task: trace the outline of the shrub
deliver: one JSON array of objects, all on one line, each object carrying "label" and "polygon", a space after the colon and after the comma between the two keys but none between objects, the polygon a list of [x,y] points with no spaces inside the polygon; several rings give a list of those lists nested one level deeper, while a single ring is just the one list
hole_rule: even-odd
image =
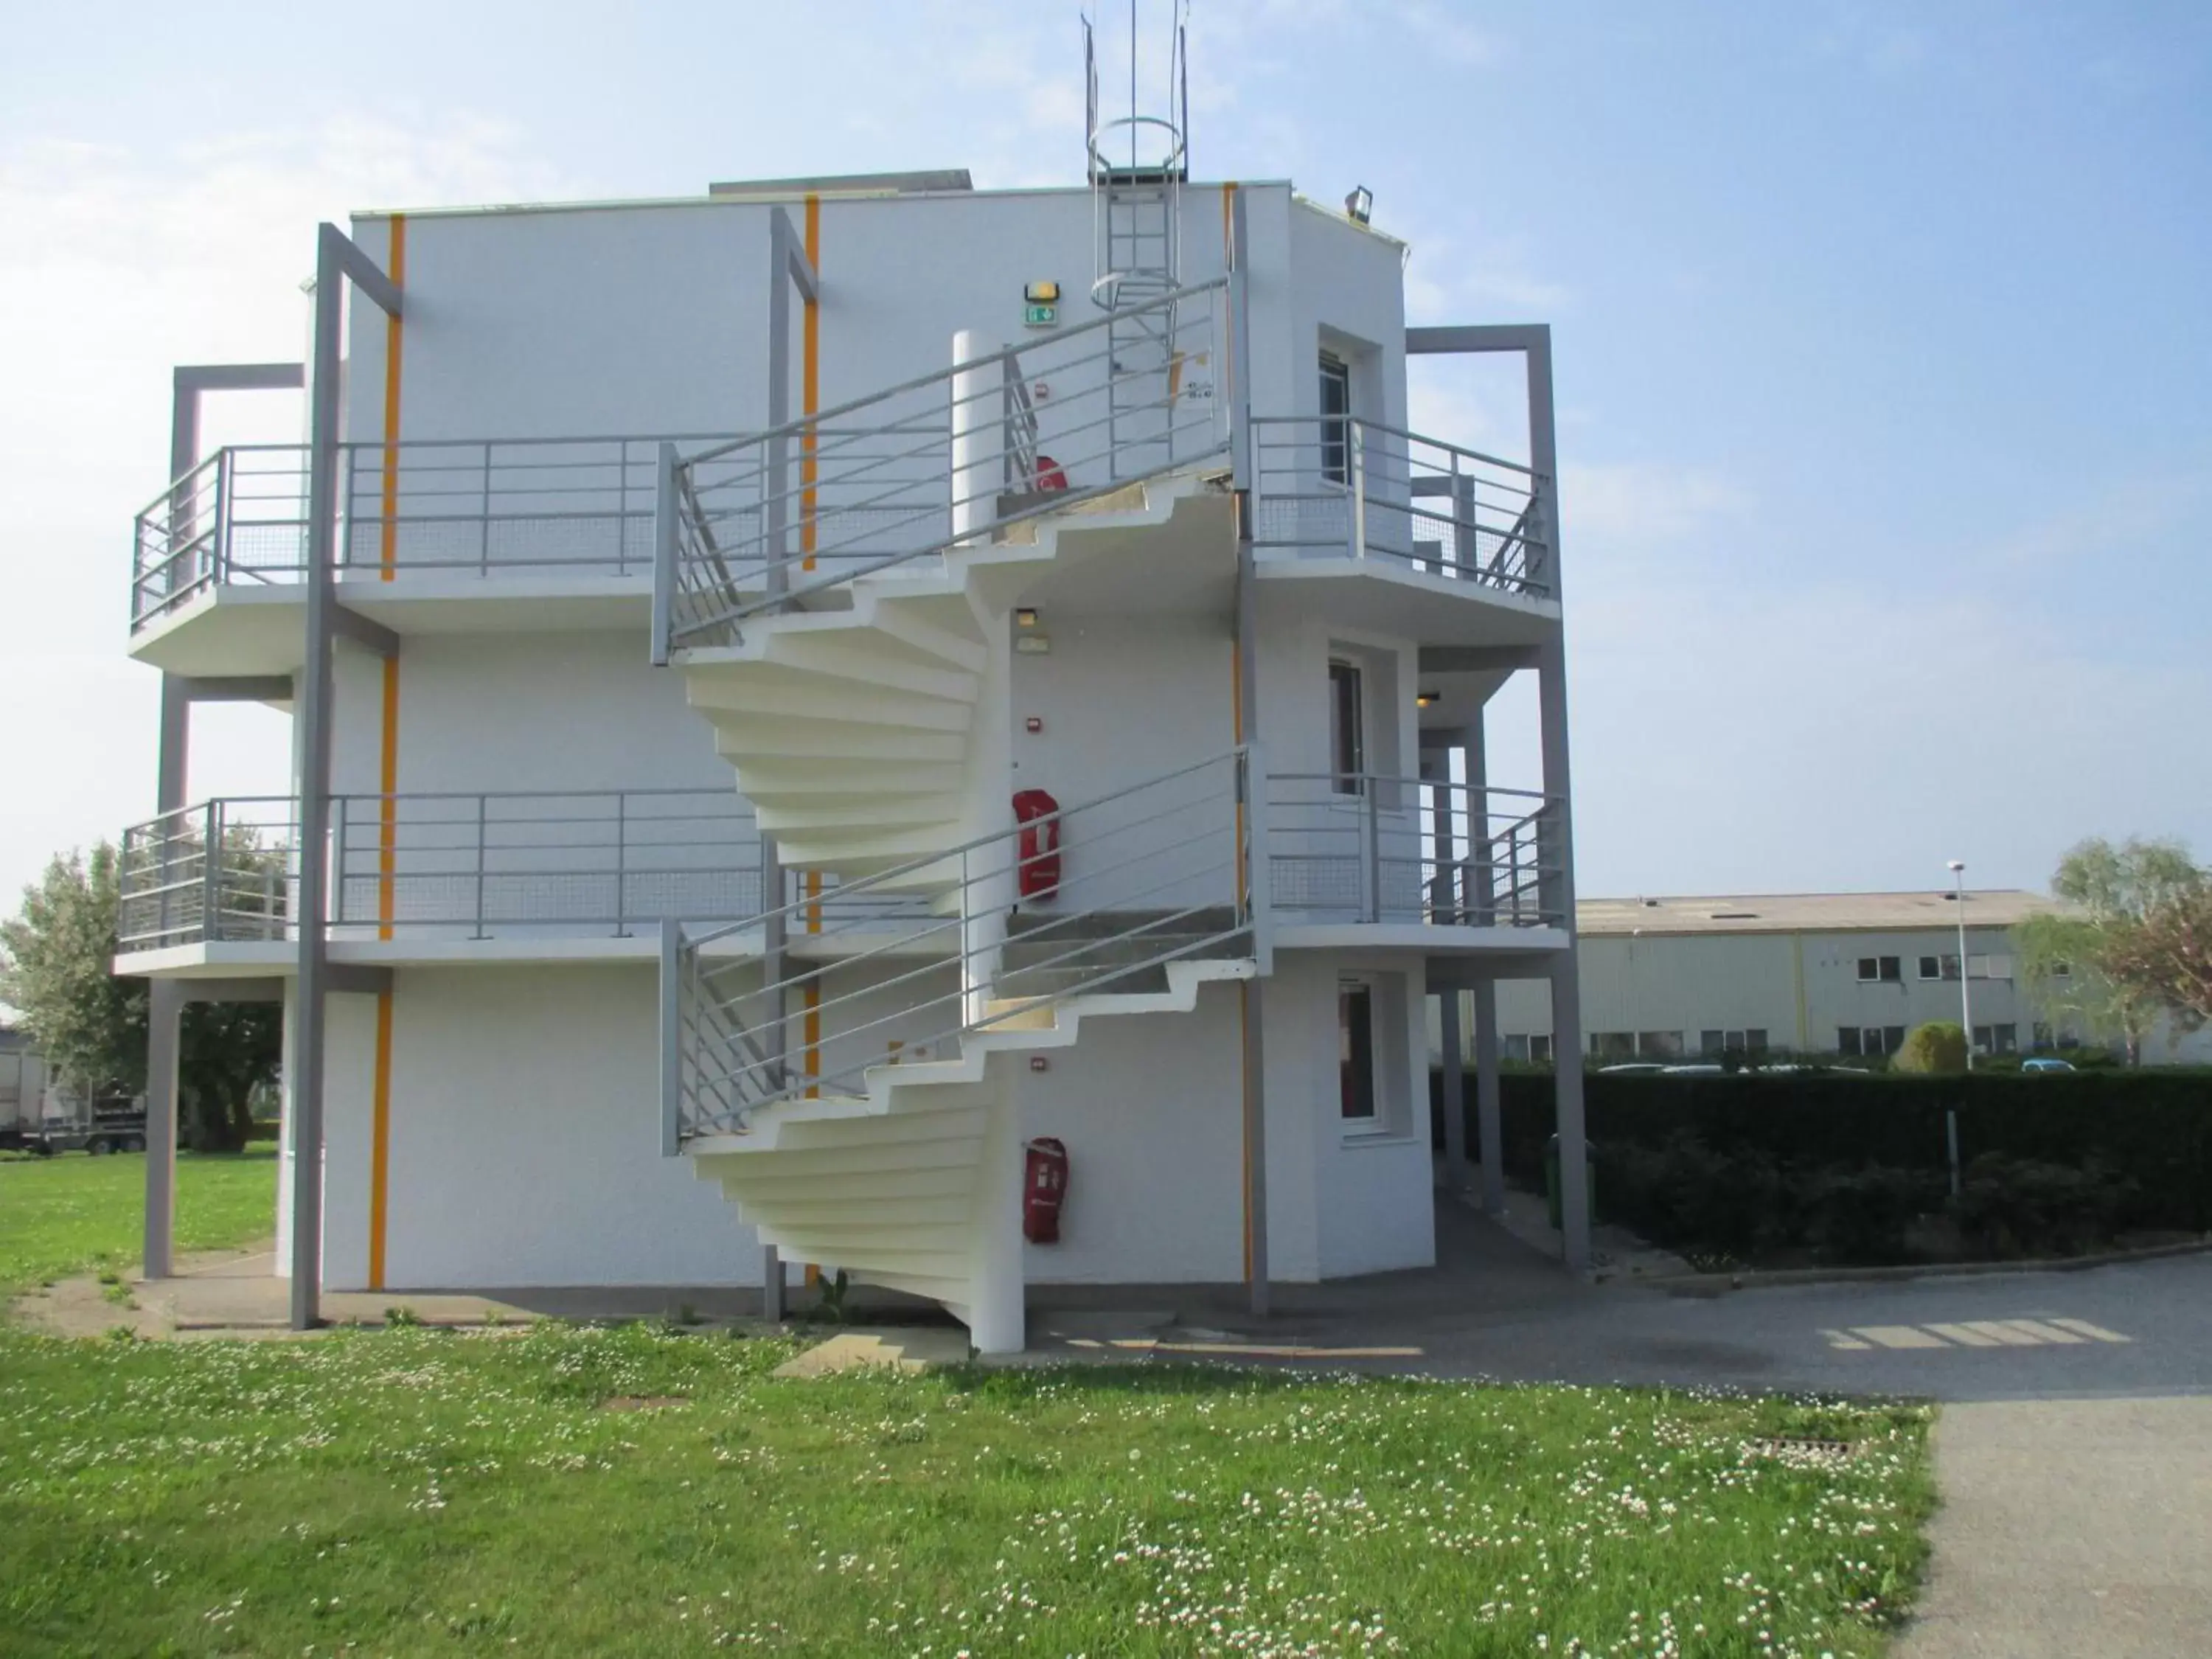
[{"label": "shrub", "polygon": [[1890,1057],[1891,1070],[1908,1074],[1965,1073],[1968,1064],[1968,1048],[1966,1032],[1957,1022],[1938,1020],[1924,1023],[1909,1032],[1898,1051]]},{"label": "shrub", "polygon": [[1963,1237],[1978,1255],[1997,1258],[2073,1255],[2110,1243],[2136,1184],[2096,1159],[2080,1168],[1986,1153],[1969,1165],[1953,1208]]},{"label": "shrub", "polygon": [[1818,1170],[1797,1182],[1793,1198],[1811,1243],[1832,1262],[1857,1265],[1889,1265],[1910,1261],[1916,1254],[1908,1243],[1911,1228],[1924,1215],[1942,1206],[1946,1182],[1939,1175],[1883,1165],[1868,1165],[1855,1170],[1832,1167]]}]

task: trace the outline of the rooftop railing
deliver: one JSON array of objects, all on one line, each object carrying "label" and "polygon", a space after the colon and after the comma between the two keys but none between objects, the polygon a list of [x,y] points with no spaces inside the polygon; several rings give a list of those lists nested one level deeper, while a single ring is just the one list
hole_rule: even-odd
[{"label": "rooftop railing", "polygon": [[[344,443],[339,446],[337,567],[351,574],[441,573],[487,578],[546,574],[645,575],[652,569],[657,454],[663,438],[582,438]],[[246,445],[222,448],[173,484],[136,518],[131,626],[141,629],[219,584],[293,585],[305,579],[310,450],[304,445]],[[702,445],[722,434],[685,434],[665,441]]]},{"label": "rooftop railing", "polygon": [[1253,537],[1256,556],[1263,559],[1337,556],[1382,561],[1430,574],[1540,598],[1552,591],[1543,477],[1520,465],[1371,421],[1346,416],[1255,416],[1253,420]]}]

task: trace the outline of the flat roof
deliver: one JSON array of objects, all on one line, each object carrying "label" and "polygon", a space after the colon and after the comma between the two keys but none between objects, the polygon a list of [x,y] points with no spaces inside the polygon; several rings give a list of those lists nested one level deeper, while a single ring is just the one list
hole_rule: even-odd
[{"label": "flat roof", "polygon": [[[1810,932],[1890,931],[1957,927],[1960,907],[1948,891],[1923,891],[1613,897],[1579,900],[1577,908],[1577,930],[1586,935],[1755,933]],[[2045,896],[2024,890],[1966,890],[1965,916],[1970,927],[2009,927],[2038,915],[2063,912],[2065,907]]]}]

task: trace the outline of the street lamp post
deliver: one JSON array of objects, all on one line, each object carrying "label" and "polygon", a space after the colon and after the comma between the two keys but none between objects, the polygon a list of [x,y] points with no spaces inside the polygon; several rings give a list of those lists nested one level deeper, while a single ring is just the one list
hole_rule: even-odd
[{"label": "street lamp post", "polygon": [[1965,919],[1963,880],[1964,861],[1956,859],[1948,861],[1954,883],[1954,902],[1957,913],[1958,968],[1960,986],[1962,1023],[1966,1042],[1966,1063],[1969,1072],[1974,1067],[1974,1047]]}]

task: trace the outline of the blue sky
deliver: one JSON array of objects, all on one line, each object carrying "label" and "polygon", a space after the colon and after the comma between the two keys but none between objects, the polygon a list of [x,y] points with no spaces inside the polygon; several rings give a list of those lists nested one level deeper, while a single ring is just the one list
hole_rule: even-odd
[{"label": "blue sky", "polygon": [[[1595,894],[1941,885],[1951,856],[1981,885],[2041,885],[2062,848],[2087,834],[2180,834],[2212,856],[2212,8],[2190,3],[1490,3],[1193,0],[1194,156],[1204,177],[1290,177],[1324,201],[1371,186],[1377,225],[1410,240],[1409,297],[1417,321],[1551,320],[1558,351],[1582,887]],[[356,207],[697,192],[709,179],[967,165],[982,186],[1073,182],[1081,160],[1079,45],[1074,4],[422,5],[390,0],[367,14],[290,5],[19,12],[0,88],[0,649],[10,776],[0,808],[0,895],[33,876],[49,850],[113,832],[152,806],[154,677],[121,659],[129,518],[161,486],[171,362],[298,356],[313,222]],[[282,786],[281,728],[253,710],[202,720],[195,792]],[[1433,370],[1417,394],[1417,423],[1477,446],[1509,441],[1500,386],[1469,370]],[[211,435],[292,435],[297,410],[270,400],[228,411]],[[1525,699],[1500,710],[1498,782],[1530,776]]]}]

